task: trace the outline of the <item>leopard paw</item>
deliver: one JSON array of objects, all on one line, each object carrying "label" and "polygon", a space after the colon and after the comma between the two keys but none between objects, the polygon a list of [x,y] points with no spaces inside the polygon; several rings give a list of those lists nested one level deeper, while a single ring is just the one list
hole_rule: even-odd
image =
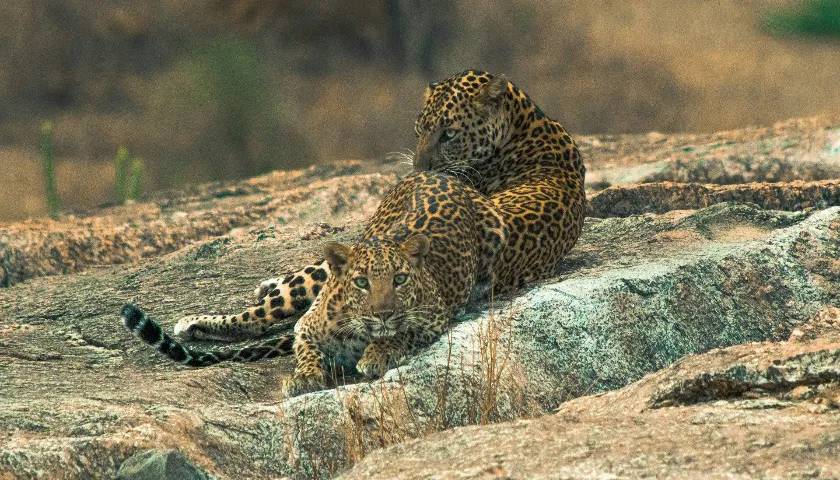
[{"label": "leopard paw", "polygon": [[385,374],[388,370],[394,366],[392,362],[384,356],[366,354],[357,362],[356,369],[366,377],[369,378],[378,378]]},{"label": "leopard paw", "polygon": [[317,374],[316,373],[308,374],[296,373],[292,376],[284,379],[282,387],[282,393],[284,397],[292,397],[311,392],[325,389],[326,387],[323,373]]}]

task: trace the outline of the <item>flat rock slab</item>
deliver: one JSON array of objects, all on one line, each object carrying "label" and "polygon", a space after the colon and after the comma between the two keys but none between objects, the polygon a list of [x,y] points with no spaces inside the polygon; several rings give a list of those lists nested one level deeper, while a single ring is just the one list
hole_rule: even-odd
[{"label": "flat rock slab", "polygon": [[578,137],[577,141],[587,162],[587,188],[600,188],[616,185],[668,181],[719,184],[729,184],[759,182],[783,182],[799,180],[815,181],[840,178],[840,115],[827,115],[816,117],[787,120],[768,127],[753,127],[707,134],[665,134],[654,132],[642,135],[603,135]]},{"label": "flat rock slab", "polygon": [[840,205],[840,180],[826,180],[824,181],[798,181],[775,183],[755,183],[728,185],[664,182],[612,187],[589,196],[588,201],[587,216],[605,218],[610,217],[636,215],[644,213],[662,213],[674,210],[697,209],[724,202],[752,203],[764,209],[795,211],[810,209],[819,209]]},{"label": "flat rock slab", "polygon": [[128,458],[141,451],[176,449],[195,465],[217,478],[330,477],[374,449],[456,425],[497,421],[544,412],[571,398],[626,385],[691,353],[749,341],[785,338],[799,325],[840,299],[840,207],[797,213],[763,210],[751,205],[723,204],[700,210],[587,220],[584,235],[557,277],[525,290],[517,298],[496,299],[490,314],[484,307],[466,315],[443,340],[376,382],[353,384],[288,400],[279,398],[277,385],[292,369],[291,359],[190,369],[172,365],[122,330],[117,313],[126,300],[144,306],[170,329],[178,316],[203,311],[221,313],[239,310],[259,280],[316,258],[325,239],[349,240],[358,234],[358,225],[335,230],[313,223],[300,226],[310,234],[273,228],[255,229],[201,243],[128,267],[103,267],[60,277],[40,277],[0,291],[0,478],[111,478]]},{"label": "flat rock slab", "polygon": [[[380,198],[396,181],[396,175],[357,174],[362,168],[360,162],[346,162],[325,167],[287,172],[278,172],[236,183],[204,186],[193,192],[174,194],[144,203],[103,209],[94,215],[64,216],[56,220],[40,219],[0,225],[0,288],[39,276],[78,272],[94,266],[120,264],[166,254],[195,242],[244,229],[280,228],[287,231],[296,230],[311,221],[330,222],[337,227],[368,218],[373,212]],[[357,175],[321,179],[322,175],[338,175],[349,172]]]}]

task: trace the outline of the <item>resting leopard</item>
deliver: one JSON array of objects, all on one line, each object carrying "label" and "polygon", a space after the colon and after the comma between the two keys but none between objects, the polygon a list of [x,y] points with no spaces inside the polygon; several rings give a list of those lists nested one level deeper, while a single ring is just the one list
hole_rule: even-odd
[{"label": "resting leopard", "polygon": [[[518,269],[508,270],[497,278],[499,284],[516,286],[550,275],[578,239],[583,223],[585,202],[584,183],[585,169],[577,146],[560,124],[546,116],[527,94],[503,77],[475,70],[469,70],[445,80],[429,84],[425,92],[424,105],[415,123],[415,131],[418,141],[414,163],[415,170],[448,173],[504,207],[504,223],[509,232],[508,244],[503,253],[503,263],[519,265]],[[272,324],[287,322],[304,313],[317,296],[330,274],[329,263],[324,261],[301,269],[281,279],[267,279],[256,289],[257,305],[237,316],[193,316],[182,319],[176,324],[175,333],[187,338],[192,337],[224,340],[245,333],[261,333]],[[481,271],[479,283],[487,288],[489,284],[486,271]]]},{"label": "resting leopard", "polygon": [[[325,248],[326,262],[331,272],[315,302],[296,324],[293,339],[293,349],[297,362],[295,373],[285,390],[291,394],[325,387],[327,367],[356,368],[366,376],[379,376],[406,356],[436,340],[444,331],[455,314],[467,304],[481,272],[495,272],[497,254],[503,251],[507,237],[502,211],[487,198],[455,177],[435,172],[417,172],[406,177],[388,193],[370,221],[360,241],[351,247],[331,241]],[[202,366],[225,360],[254,360],[292,352],[290,335],[245,349],[216,352],[202,352],[185,347],[161,330],[159,325],[134,306],[126,305],[122,311],[125,326],[146,342],[174,360],[193,366]],[[273,290],[266,297],[264,305],[279,297]],[[235,326],[240,320],[233,319],[227,324]]]}]

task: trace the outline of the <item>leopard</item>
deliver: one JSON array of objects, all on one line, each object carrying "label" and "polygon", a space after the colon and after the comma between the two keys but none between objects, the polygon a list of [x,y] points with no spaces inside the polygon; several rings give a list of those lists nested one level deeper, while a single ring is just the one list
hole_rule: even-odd
[{"label": "leopard", "polygon": [[[482,272],[489,270],[506,244],[507,233],[500,210],[487,197],[452,175],[435,172],[416,172],[402,179],[385,197],[369,222],[360,240],[352,245],[329,241],[324,248],[325,262],[331,273],[310,308],[295,324],[293,333],[245,348],[208,352],[188,347],[164,332],[158,323],[132,304],[122,307],[124,327],[171,359],[188,366],[206,366],[225,361],[252,361],[294,353],[296,361],[295,371],[282,388],[288,396],[324,388],[330,373],[354,371],[375,379],[414,353],[436,341],[470,300]],[[261,308],[282,297],[276,288],[267,294]],[[249,318],[227,322],[230,328]]]},{"label": "leopard", "polygon": [[[478,283],[488,292],[513,285],[519,286],[553,275],[562,259],[576,243],[583,228],[586,200],[584,187],[585,165],[576,143],[559,122],[547,116],[531,97],[504,76],[471,69],[430,84],[425,88],[422,108],[414,124],[417,145],[412,160],[414,170],[444,173],[457,178],[502,208],[503,223],[509,232],[508,245],[492,267],[496,279],[490,279],[489,270],[483,271]],[[262,281],[255,291],[256,305],[238,316],[191,316],[182,318],[175,324],[175,333],[184,338],[228,340],[234,331],[262,332],[273,324],[293,321],[308,310],[332,273],[327,262],[322,259],[282,277]]]}]

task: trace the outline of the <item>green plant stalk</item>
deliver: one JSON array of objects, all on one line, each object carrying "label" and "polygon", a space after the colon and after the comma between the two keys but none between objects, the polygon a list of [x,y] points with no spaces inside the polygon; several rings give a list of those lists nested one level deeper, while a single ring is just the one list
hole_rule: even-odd
[{"label": "green plant stalk", "polygon": [[42,123],[40,131],[40,148],[45,186],[46,201],[50,217],[55,218],[58,216],[61,207],[60,200],[57,190],[55,176],[55,167],[53,137],[53,127],[52,122],[46,121]]},{"label": "green plant stalk", "polygon": [[117,151],[114,161],[115,165],[115,191],[117,198],[120,203],[124,203],[127,199],[127,191],[128,173],[130,157],[128,149],[124,147],[120,147]]},{"label": "green plant stalk", "polygon": [[144,168],[144,162],[139,158],[133,158],[131,165],[130,177],[128,185],[127,199],[137,201],[142,195]]}]

